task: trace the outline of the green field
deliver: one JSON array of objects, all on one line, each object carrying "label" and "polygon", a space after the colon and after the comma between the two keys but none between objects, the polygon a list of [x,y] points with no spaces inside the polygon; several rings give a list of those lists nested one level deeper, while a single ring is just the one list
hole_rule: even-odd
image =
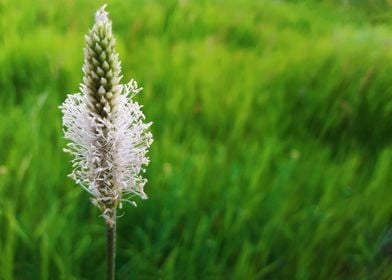
[{"label": "green field", "polygon": [[[150,153],[151,163],[147,169],[146,201],[138,201],[138,208],[128,205],[118,214],[125,214],[118,220],[117,279],[392,279],[392,130],[392,1],[223,1],[171,0],[125,1],[107,1],[123,67],[124,83],[134,77],[145,90],[135,98],[141,103],[148,121],[152,121],[153,144]],[[67,177],[71,170],[71,157],[61,151],[67,142],[63,139],[60,106],[68,93],[77,92],[82,76],[84,36],[94,21],[94,13],[103,1],[1,0],[0,8],[0,279],[105,279],[105,225],[97,208],[91,205],[88,194]]]}]

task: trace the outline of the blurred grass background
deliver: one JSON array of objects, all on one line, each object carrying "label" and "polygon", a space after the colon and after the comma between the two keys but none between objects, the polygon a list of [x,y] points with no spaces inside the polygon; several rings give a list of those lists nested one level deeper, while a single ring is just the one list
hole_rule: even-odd
[{"label": "blurred grass background", "polygon": [[[123,64],[124,82],[134,77],[145,90],[135,98],[142,103],[148,120],[154,122],[152,129],[155,140],[150,154],[151,162],[147,172],[149,201],[139,201],[137,209],[127,205],[118,223],[117,279],[392,279],[392,57],[392,1],[253,1],[249,0],[211,1],[164,0],[130,1],[107,0]],[[69,93],[77,92],[82,75],[84,35],[92,25],[94,12],[104,2],[92,1],[1,0],[0,8],[0,279],[103,279],[105,268],[105,227],[97,209],[90,204],[88,194],[66,177],[71,168],[70,157],[62,152],[65,142],[62,137],[61,116],[58,107]]]}]

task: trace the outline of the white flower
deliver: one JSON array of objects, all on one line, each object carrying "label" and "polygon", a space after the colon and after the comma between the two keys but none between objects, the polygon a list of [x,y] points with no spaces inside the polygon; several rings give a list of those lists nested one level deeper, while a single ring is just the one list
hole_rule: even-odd
[{"label": "white flower", "polygon": [[96,12],[96,21],[93,27],[85,37],[87,45],[84,51],[85,56],[83,68],[84,75],[83,82],[80,87],[81,93],[71,94],[60,107],[63,113],[63,122],[65,138],[69,140],[66,151],[73,155],[73,170],[70,176],[93,196],[92,202],[102,210],[102,215],[108,224],[114,223],[115,208],[122,205],[122,201],[135,202],[130,200],[135,194],[144,199],[148,198],[143,189],[147,180],[140,175],[149,161],[146,155],[153,140],[152,135],[148,130],[151,124],[144,122],[145,117],[139,104],[131,98],[141,90],[134,80],[125,85],[120,84],[121,76],[121,68],[117,53],[114,48],[115,40],[112,34],[112,27],[104,5]]}]

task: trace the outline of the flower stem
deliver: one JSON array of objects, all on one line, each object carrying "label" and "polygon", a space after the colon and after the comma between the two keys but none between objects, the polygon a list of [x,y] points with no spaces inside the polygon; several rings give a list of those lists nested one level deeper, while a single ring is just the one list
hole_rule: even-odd
[{"label": "flower stem", "polygon": [[113,223],[109,224],[108,222],[107,227],[107,280],[115,280],[115,256],[116,236],[116,211],[117,210],[113,209]]}]

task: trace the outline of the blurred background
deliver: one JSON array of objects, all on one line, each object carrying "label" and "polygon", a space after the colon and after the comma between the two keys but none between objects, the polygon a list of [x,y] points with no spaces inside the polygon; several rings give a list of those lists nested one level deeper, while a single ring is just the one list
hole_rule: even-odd
[{"label": "blurred background", "polygon": [[[151,163],[146,172],[148,201],[138,201],[138,207],[126,206],[118,222],[117,265],[118,279],[392,279],[392,11],[392,1],[363,0],[329,1],[163,0],[129,1],[107,1],[122,65],[125,83],[134,77],[145,90],[135,98],[143,105],[155,139],[150,154]],[[105,2],[95,1],[0,0],[0,279],[103,279],[105,274],[105,225],[97,208],[91,205],[88,194],[67,177],[71,170],[70,157],[62,151],[64,145],[59,107],[69,93],[77,92],[82,78],[84,35],[93,24],[95,11]]]}]

